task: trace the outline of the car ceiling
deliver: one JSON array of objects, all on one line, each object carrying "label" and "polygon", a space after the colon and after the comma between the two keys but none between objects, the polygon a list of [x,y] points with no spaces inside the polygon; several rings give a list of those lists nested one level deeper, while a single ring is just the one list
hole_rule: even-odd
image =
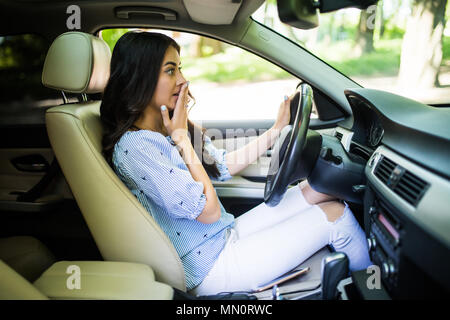
[{"label": "car ceiling", "polygon": [[[106,26],[117,27],[134,25],[139,26],[151,25],[196,30],[206,30],[205,26],[218,27],[237,25],[242,23],[263,4],[265,0],[189,0],[141,1],[108,1],[86,0],[82,1],[40,0],[0,0],[0,26],[1,34],[15,34],[33,31],[44,35],[51,39],[68,30],[66,26],[66,21],[70,14],[66,12],[68,5],[79,5],[81,13],[81,31],[92,33]],[[176,21],[165,21],[162,15],[151,14],[147,15],[131,15],[129,20],[117,17],[117,7],[134,7],[163,9],[176,13]]]}]

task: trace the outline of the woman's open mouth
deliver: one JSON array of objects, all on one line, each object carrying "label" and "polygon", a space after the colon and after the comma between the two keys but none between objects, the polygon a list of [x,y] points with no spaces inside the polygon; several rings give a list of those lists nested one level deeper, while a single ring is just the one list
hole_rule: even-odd
[{"label": "woman's open mouth", "polygon": [[171,96],[175,98],[175,101],[178,101],[179,96],[179,92],[174,94]]},{"label": "woman's open mouth", "polygon": [[179,96],[179,93],[175,93],[177,94],[173,94],[172,96],[174,99],[174,104],[176,104],[178,100]]}]

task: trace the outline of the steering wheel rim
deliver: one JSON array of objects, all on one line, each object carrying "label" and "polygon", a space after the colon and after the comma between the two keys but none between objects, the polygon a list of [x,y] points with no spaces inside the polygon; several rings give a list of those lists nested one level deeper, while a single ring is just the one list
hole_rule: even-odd
[{"label": "steering wheel rim", "polygon": [[[264,202],[269,206],[275,206],[281,201],[288,186],[292,183],[308,176],[311,171],[319,153],[322,141],[319,133],[311,132],[314,142],[310,145],[313,149],[307,148],[307,139],[309,135],[308,130],[313,99],[313,90],[308,84],[302,83],[297,89],[295,95],[299,94],[299,100],[295,118],[293,125],[289,125],[284,127],[273,149],[271,160],[264,191]],[[305,156],[308,151],[315,151],[316,156],[310,157],[309,162]]]}]

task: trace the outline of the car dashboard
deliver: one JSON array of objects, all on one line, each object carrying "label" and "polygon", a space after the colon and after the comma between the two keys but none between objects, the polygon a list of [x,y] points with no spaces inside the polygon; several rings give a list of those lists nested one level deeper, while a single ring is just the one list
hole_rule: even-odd
[{"label": "car dashboard", "polygon": [[[355,89],[344,92],[353,110],[353,119],[340,122],[335,134],[347,152],[366,161],[365,174],[366,183],[364,199],[364,227],[369,246],[371,260],[379,269],[383,287],[387,296],[394,299],[419,298],[439,298],[448,297],[450,293],[450,183],[450,155],[449,151],[450,131],[450,110],[433,108],[405,98],[382,91],[367,89]],[[357,289],[363,295],[369,295],[367,285]]]}]

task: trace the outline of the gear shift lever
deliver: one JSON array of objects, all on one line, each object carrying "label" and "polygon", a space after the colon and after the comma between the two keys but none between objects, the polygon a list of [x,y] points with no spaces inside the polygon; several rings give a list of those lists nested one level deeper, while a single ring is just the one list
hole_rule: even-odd
[{"label": "gear shift lever", "polygon": [[330,254],[322,260],[322,300],[335,300],[337,297],[337,287],[338,283],[348,275],[349,267],[349,262],[348,258],[345,253],[339,252],[330,253]]}]

